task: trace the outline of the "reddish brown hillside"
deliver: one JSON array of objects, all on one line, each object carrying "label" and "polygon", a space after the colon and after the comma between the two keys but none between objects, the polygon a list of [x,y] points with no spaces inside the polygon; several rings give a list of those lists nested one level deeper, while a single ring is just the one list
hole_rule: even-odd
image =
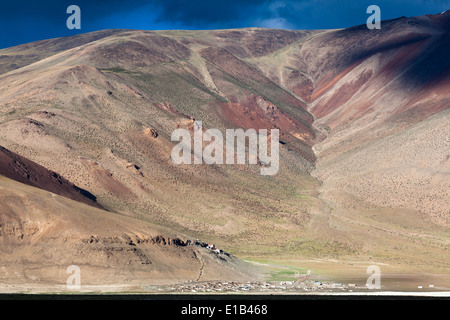
[{"label": "reddish brown hillside", "polygon": [[16,154],[1,146],[0,147],[0,175],[4,176],[22,183],[48,191],[98,208],[103,208],[96,201],[96,197],[89,192],[76,186],[55,172],[49,170],[21,156]]}]

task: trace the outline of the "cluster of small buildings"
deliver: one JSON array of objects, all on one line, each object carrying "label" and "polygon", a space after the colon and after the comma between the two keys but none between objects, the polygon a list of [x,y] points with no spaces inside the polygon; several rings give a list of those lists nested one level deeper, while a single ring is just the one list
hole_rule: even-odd
[{"label": "cluster of small buildings", "polygon": [[188,293],[201,293],[242,292],[291,292],[293,293],[313,291],[347,291],[352,292],[353,290],[368,289],[365,287],[358,287],[353,284],[346,285],[339,283],[328,283],[317,281],[306,281],[302,282],[292,281],[262,282],[236,282],[232,281],[228,282],[224,281],[212,281],[210,282],[191,282],[177,285],[170,287],[160,288],[160,291]]},{"label": "cluster of small buildings", "polygon": [[221,254],[224,252],[223,250],[216,248],[214,244],[208,244],[206,247],[206,249],[208,249],[214,252],[214,253]]}]

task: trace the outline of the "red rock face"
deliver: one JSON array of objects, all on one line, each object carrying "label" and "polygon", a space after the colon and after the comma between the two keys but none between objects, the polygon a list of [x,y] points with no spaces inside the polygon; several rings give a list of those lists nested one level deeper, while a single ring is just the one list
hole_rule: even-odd
[{"label": "red rock face", "polygon": [[304,74],[297,70],[292,70],[289,74],[287,80],[287,85],[292,92],[293,92],[303,100],[307,103],[309,103],[311,99],[312,95],[314,91],[314,84],[311,79],[310,79]]},{"label": "red rock face", "polygon": [[302,51],[316,85],[308,109],[316,118],[315,126],[327,130],[326,139],[314,146],[318,157],[315,174],[325,182],[323,188],[336,203],[345,203],[346,199],[345,192],[375,206],[416,210],[426,214],[436,223],[449,226],[448,207],[444,190],[449,188],[445,173],[448,167],[448,149],[442,141],[448,134],[448,111],[450,104],[450,44],[449,32],[450,12],[437,15],[397,19],[384,22],[381,30],[374,32],[365,30],[364,26],[321,34],[305,42]]},{"label": "red rock face", "polygon": [[307,144],[312,145],[315,137],[307,123],[302,123],[299,121],[288,115],[272,103],[260,96],[248,95],[248,97],[240,103],[222,103],[221,107],[224,118],[226,119],[236,127],[246,129],[252,128],[257,130],[262,129],[268,129],[275,128],[280,130],[281,136],[290,136],[301,140]]},{"label": "red rock face", "polygon": [[[355,121],[386,106],[386,100],[390,97],[401,96],[402,92],[409,92],[409,97],[397,101],[391,107],[397,110],[389,113],[388,117],[411,107],[418,101],[430,93],[429,88],[433,87],[436,93],[447,76],[450,64],[448,57],[450,53],[450,43],[448,33],[449,14],[411,18],[402,18],[384,22],[381,31],[372,32],[361,26],[319,35],[306,42],[301,50],[310,68],[310,73],[316,84],[309,109],[318,119],[332,115],[326,122],[332,128]],[[428,110],[428,116],[446,107],[443,101],[440,108],[435,106]],[[413,124],[416,119],[410,119]]]}]

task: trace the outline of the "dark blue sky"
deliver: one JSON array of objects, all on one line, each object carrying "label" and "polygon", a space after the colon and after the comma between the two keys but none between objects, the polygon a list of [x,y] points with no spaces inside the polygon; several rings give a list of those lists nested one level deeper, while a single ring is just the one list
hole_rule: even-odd
[{"label": "dark blue sky", "polygon": [[[450,9],[450,0],[386,0],[382,1],[370,0],[266,0],[223,0],[211,1],[189,0],[135,0],[131,1],[119,0],[56,0],[52,1],[44,0],[10,0],[0,2],[0,48],[38,40],[71,35],[104,29],[119,28],[154,30],[169,29],[215,29],[255,27],[294,29],[323,29],[348,27],[365,23],[369,15],[365,12],[369,5],[375,4],[380,7],[382,20],[406,16],[414,16],[426,14],[435,14]],[[69,16],[66,12],[67,7],[74,4],[81,8],[81,30],[69,30],[66,26],[66,21]]]}]

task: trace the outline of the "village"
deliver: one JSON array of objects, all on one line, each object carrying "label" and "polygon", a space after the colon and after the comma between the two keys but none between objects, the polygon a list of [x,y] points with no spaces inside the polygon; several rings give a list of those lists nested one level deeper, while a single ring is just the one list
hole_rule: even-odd
[{"label": "village", "polygon": [[[293,294],[297,293],[314,292],[346,292],[367,291],[369,287],[352,284],[345,284],[333,282],[317,281],[310,278],[310,271],[305,275],[297,275],[296,280],[288,281],[249,281],[245,282],[229,281],[192,281],[180,284],[153,287],[151,291],[157,291],[161,293],[180,293],[184,294],[189,293],[254,293],[263,293],[267,294],[274,293],[289,293]],[[230,254],[218,248],[213,244],[209,244],[197,239],[193,241],[188,240],[188,244],[198,246],[210,251],[211,253],[219,255],[228,255]]]},{"label": "village", "polygon": [[298,283],[297,281],[275,281],[259,282],[228,282],[224,281],[204,282],[191,282],[169,286],[162,286],[157,289],[160,293],[180,293],[184,294],[191,293],[195,294],[196,293],[250,293],[256,294],[261,293],[267,294],[274,293],[282,293],[291,294],[313,292],[347,292],[366,291],[368,290],[366,286],[358,286],[354,284],[345,285],[340,283],[324,282],[309,280]]}]

